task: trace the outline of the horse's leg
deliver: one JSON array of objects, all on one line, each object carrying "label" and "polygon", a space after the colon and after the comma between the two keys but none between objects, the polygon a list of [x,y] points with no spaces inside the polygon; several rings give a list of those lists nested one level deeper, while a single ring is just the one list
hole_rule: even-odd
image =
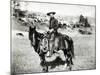
[{"label": "horse's leg", "polygon": [[[66,53],[65,53],[67,57],[66,61],[67,63],[68,69],[71,70],[72,68],[73,63],[72,59],[74,56],[74,46],[72,38],[68,39],[67,38],[65,44],[67,45],[68,44],[67,48],[68,46],[68,48]],[[66,44],[66,42],[67,42],[67,43]]]},{"label": "horse's leg", "polygon": [[71,57],[70,55],[70,61],[71,65],[74,65],[72,59],[73,56],[71,52],[70,53]]},{"label": "horse's leg", "polygon": [[72,55],[70,51],[68,52],[67,53],[67,59],[66,59],[68,70],[72,70],[73,61],[72,60]]},{"label": "horse's leg", "polygon": [[73,61],[72,60],[71,54],[68,54],[68,49],[63,49],[64,54],[65,58],[65,65],[68,70],[71,70],[72,68]]},{"label": "horse's leg", "polygon": [[69,49],[71,53],[71,55],[74,59],[74,44],[72,38],[70,38],[69,41]]},{"label": "horse's leg", "polygon": [[67,50],[65,49],[63,49],[63,51],[65,58],[65,68],[67,69],[68,64],[67,59]]},{"label": "horse's leg", "polygon": [[72,66],[70,62],[68,68],[68,70],[72,71],[70,70],[72,70]]},{"label": "horse's leg", "polygon": [[70,58],[68,58],[67,62],[68,60],[67,64],[68,63],[67,67],[68,65],[68,70],[72,70],[72,59]]},{"label": "horse's leg", "polygon": [[46,72],[48,72],[48,66],[46,66]]},{"label": "horse's leg", "polygon": [[48,72],[48,67],[49,66],[45,65],[46,61],[42,61],[44,62],[43,65],[44,63],[43,72]]},{"label": "horse's leg", "polygon": [[48,65],[46,65],[45,54],[42,53],[38,56],[40,56],[41,64],[43,67],[42,71],[44,72],[48,72]]},{"label": "horse's leg", "polygon": [[44,55],[42,54],[38,55],[40,56],[41,63],[39,64],[43,67],[42,71],[45,72],[46,72],[46,68],[45,64]]}]

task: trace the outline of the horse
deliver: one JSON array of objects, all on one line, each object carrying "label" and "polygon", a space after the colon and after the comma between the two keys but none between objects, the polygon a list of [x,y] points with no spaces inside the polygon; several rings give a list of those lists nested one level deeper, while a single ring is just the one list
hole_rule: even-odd
[{"label": "horse", "polygon": [[[30,43],[32,47],[34,48],[35,51],[39,56],[40,57],[41,63],[42,66],[45,67],[43,69],[44,72],[48,72],[48,67],[47,66],[43,66],[42,64],[44,64],[45,63],[45,54],[48,52],[44,50],[47,50],[46,48],[43,49],[43,47],[42,46],[45,46],[42,44],[42,41],[44,41],[44,34],[40,33],[36,31],[36,27],[34,27],[33,28],[31,27],[29,28],[29,39],[31,43]],[[42,50],[41,49],[42,49]]]},{"label": "horse", "polygon": [[[72,61],[72,58],[74,58],[75,55],[74,55],[74,44],[72,38],[67,35],[63,35],[63,34],[57,32],[54,32],[51,36],[53,37],[49,38],[49,40],[48,40],[48,51],[49,53],[48,53],[49,55],[48,56],[52,55],[53,51],[54,53],[58,53],[59,50],[62,50],[66,59],[65,62],[69,68],[70,71],[73,68],[70,66],[73,65],[73,61]],[[49,33],[46,36],[47,38],[47,40],[50,34]],[[53,36],[52,35],[53,35]],[[46,41],[46,40],[45,41]],[[56,50],[56,51],[55,51]]]},{"label": "horse", "polygon": [[31,27],[30,25],[29,30],[29,39],[31,43],[31,46],[34,47],[35,52],[39,53],[40,50],[38,50],[39,48],[39,44],[42,38],[43,38],[43,34],[36,31],[36,27]]},{"label": "horse", "polygon": [[[63,35],[59,33],[58,32],[57,37],[53,36],[52,38],[55,38],[55,40],[59,40],[55,42],[54,40],[50,40],[52,39],[48,37],[51,37],[49,35],[51,34],[47,33],[43,34],[36,31],[36,27],[35,26],[32,30],[32,37],[30,41],[31,41],[32,48],[33,46],[35,50],[35,53],[36,51],[39,55],[41,60],[41,64],[44,68],[43,69],[44,72],[48,72],[48,66],[49,68],[50,64],[53,64],[54,66],[54,63],[51,63],[56,61],[49,62],[46,62],[46,58],[45,60],[47,54],[49,53],[50,55],[50,51],[51,53],[53,49],[52,46],[54,46],[57,51],[62,50],[66,59],[64,62],[65,63],[66,63],[69,68],[70,71],[72,69],[71,65],[73,65],[73,63],[72,59],[74,56],[74,46],[72,38],[67,35]],[[59,61],[59,58],[56,60]]]}]

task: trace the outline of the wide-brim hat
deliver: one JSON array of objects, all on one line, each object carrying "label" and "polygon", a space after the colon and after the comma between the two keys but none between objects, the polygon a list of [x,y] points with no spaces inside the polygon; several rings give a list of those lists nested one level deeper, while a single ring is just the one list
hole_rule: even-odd
[{"label": "wide-brim hat", "polygon": [[55,14],[57,13],[55,12],[48,12],[47,15],[50,16],[50,14],[56,15]]}]

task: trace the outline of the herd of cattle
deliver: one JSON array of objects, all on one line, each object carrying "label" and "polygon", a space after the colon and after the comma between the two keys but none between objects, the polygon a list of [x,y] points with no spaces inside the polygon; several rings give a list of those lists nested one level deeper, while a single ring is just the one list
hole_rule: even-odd
[{"label": "herd of cattle", "polygon": [[[58,26],[59,26],[59,28],[67,29],[67,28],[70,28],[71,30],[73,30],[77,28],[78,29],[78,31],[80,34],[89,34],[89,35],[92,34],[92,27],[90,26],[89,27],[85,27],[86,26],[85,23],[80,23],[81,22],[73,23],[74,24],[66,23],[67,21],[65,21],[63,22],[63,21],[61,21],[58,19]],[[28,14],[27,16],[24,16],[24,17],[17,17],[17,18],[22,23],[22,25],[28,26],[29,22],[32,24],[35,22],[35,23],[38,23],[38,24],[43,25],[43,24],[50,25],[48,24],[49,22],[48,22],[49,20],[47,19],[46,15],[45,17],[40,17],[40,15],[39,16],[35,16],[35,17],[34,16],[31,16],[31,14]],[[27,19],[31,21],[27,21]],[[27,16],[29,16],[27,17]]]}]

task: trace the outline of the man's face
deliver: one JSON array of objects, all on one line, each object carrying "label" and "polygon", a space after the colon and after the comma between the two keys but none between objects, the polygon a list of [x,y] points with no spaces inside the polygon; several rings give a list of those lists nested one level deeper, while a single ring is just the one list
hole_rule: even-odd
[{"label": "man's face", "polygon": [[54,17],[54,15],[52,14],[50,14],[50,18]]}]

